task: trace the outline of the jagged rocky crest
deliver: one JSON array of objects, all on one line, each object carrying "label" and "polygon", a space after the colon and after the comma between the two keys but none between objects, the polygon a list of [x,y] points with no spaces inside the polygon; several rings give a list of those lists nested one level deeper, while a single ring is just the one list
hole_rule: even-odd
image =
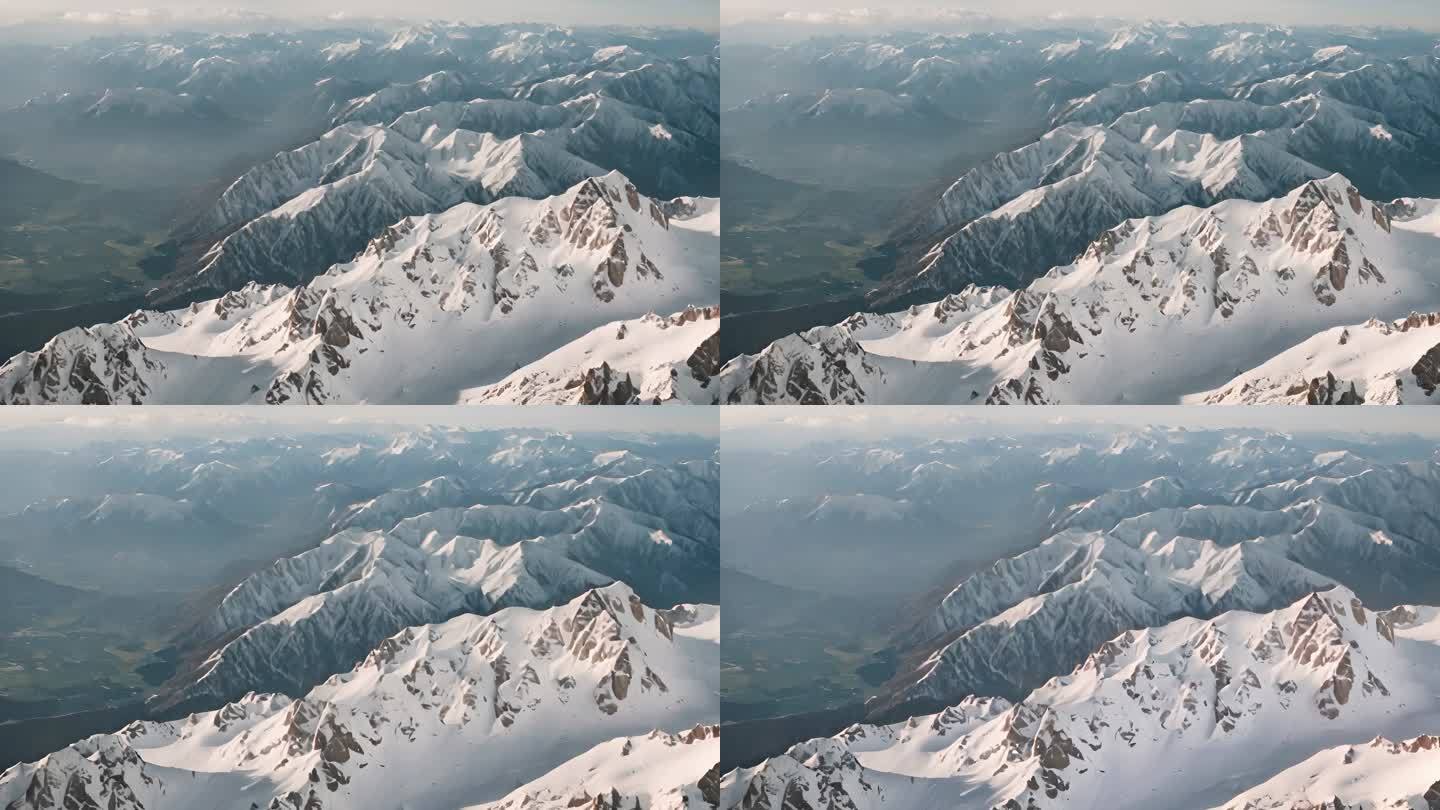
[{"label": "jagged rocky crest", "polygon": [[[718,201],[710,199],[650,200],[622,175],[586,178],[560,195],[540,200],[510,198],[487,205],[464,204],[440,214],[402,220],[378,233],[356,258],[294,289],[254,284],[178,311],[138,311],[119,323],[65,332],[36,353],[21,353],[0,368],[0,397],[11,403],[202,403],[457,402],[468,388],[494,385],[525,362],[541,362],[554,351],[569,359],[547,363],[552,373],[573,379],[586,373],[580,351],[566,345],[607,324],[619,332],[628,320],[713,300],[719,283],[711,271],[718,237]],[[685,364],[708,336],[672,330],[647,343],[649,365],[626,370],[653,374],[656,366]],[[696,386],[649,385],[651,397],[709,400],[698,379]],[[710,310],[681,311],[675,320],[688,323]],[[439,346],[485,346],[483,351],[446,352]],[[488,400],[510,401],[504,393],[490,390]]]},{"label": "jagged rocky crest", "polygon": [[[17,810],[47,807],[179,808],[204,803],[268,809],[393,806],[396,769],[408,770],[407,801],[456,801],[486,806],[505,797],[516,782],[546,779],[551,765],[586,756],[585,751],[614,739],[640,736],[656,758],[646,764],[658,772],[666,758],[683,759],[666,750],[713,741],[715,668],[718,664],[718,640],[709,625],[718,620],[714,606],[656,611],[623,584],[586,592],[565,605],[542,611],[512,608],[489,617],[462,616],[441,624],[409,628],[379,644],[353,671],[327,681],[300,698],[251,694],[218,710],[167,723],[136,722],[115,734],[97,735],[34,763],[15,766],[0,776],[0,802]],[[682,777],[656,790],[683,794],[687,787]],[[563,740],[552,733],[557,725],[568,730]],[[417,770],[445,778],[422,779]]]},{"label": "jagged rocky crest", "polygon": [[1259,743],[1279,724],[1297,733],[1290,741],[1267,749],[1260,767],[1279,771],[1311,754],[1307,734],[1330,735],[1339,730],[1363,737],[1396,722],[1386,716],[1425,697],[1426,664],[1435,644],[1426,635],[1434,609],[1369,610],[1354,594],[1340,588],[1307,596],[1273,613],[1232,612],[1208,621],[1189,619],[1121,635],[1102,644],[1070,674],[1054,678],[1014,705],[1002,700],[969,699],[941,712],[889,726],[853,726],[835,737],[802,743],[758,766],[730,772],[722,782],[721,807],[749,810],[805,807],[928,808],[938,794],[957,807],[997,810],[1061,808],[1103,799],[1121,806],[1140,806],[1160,792],[1218,806],[1234,795],[1234,771],[1253,772]]},{"label": "jagged rocky crest", "polygon": [[[1428,318],[1411,311],[1432,312],[1437,233],[1433,223],[1434,201],[1372,202],[1341,176],[1309,181],[1283,197],[1267,202],[1228,201],[1207,209],[1184,208],[1159,216],[1127,221],[1097,237],[1072,263],[1052,270],[1020,291],[971,286],[934,304],[889,314],[859,314],[833,327],[819,327],[777,341],[755,356],[739,356],[722,368],[720,394],[727,403],[887,403],[1022,404],[1308,401],[1393,404],[1433,402]],[[1322,354],[1316,344],[1336,346]]]}]

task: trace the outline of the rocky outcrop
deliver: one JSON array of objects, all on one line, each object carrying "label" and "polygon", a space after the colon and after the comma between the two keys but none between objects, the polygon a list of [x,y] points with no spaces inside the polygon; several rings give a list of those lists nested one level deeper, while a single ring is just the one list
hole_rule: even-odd
[{"label": "rocky outcrop", "polygon": [[1419,388],[1428,396],[1432,396],[1440,385],[1440,342],[1423,354],[1410,371],[1415,377]]}]

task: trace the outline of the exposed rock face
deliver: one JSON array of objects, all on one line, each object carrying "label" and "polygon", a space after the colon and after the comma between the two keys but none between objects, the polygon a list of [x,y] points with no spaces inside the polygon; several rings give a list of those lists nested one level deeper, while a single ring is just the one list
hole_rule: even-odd
[{"label": "exposed rock face", "polygon": [[685,361],[686,366],[695,380],[703,385],[708,384],[710,380],[719,370],[719,332],[717,331],[698,346]]},{"label": "exposed rock face", "polygon": [[1347,389],[1328,372],[1325,377],[1312,379],[1306,387],[1304,392],[1307,405],[1359,405],[1364,404],[1363,398],[1357,393],[1355,385],[1352,381]]},{"label": "exposed rock face", "polygon": [[[705,773],[698,784],[702,797],[707,805],[713,808],[717,808],[719,803],[721,776],[718,763]],[[716,727],[716,732],[718,736],[718,727]]]},{"label": "exposed rock face", "polygon": [[735,361],[727,364],[726,401],[730,404],[788,403],[806,405],[831,404],[862,404],[868,400],[863,382],[877,376],[883,385],[884,373],[880,367],[871,363],[865,351],[843,327],[818,327],[800,335],[794,335],[772,344],[764,352],[737,365]]},{"label": "exposed rock face", "polygon": [[600,368],[587,370],[582,379],[582,391],[578,403],[584,405],[624,405],[635,404],[639,401],[636,389],[628,374],[622,379],[612,379],[612,372],[607,362],[602,364]]},{"label": "exposed rock face", "polygon": [[1440,343],[1437,343],[1422,356],[1411,369],[1421,390],[1428,396],[1434,395],[1436,387],[1440,387]]},{"label": "exposed rock face", "polygon": [[147,401],[157,381],[164,378],[164,366],[152,357],[142,343],[128,327],[117,324],[73,329],[52,340],[39,352],[22,354],[0,369],[0,394],[5,402],[16,404],[140,404]]}]

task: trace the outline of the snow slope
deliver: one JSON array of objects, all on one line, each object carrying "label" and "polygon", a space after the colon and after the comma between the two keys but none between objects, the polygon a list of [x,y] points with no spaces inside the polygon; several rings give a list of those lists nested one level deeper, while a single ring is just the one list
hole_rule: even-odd
[{"label": "snow slope", "polygon": [[1440,780],[1434,779],[1440,737],[1428,734],[1394,741],[1379,735],[1367,742],[1336,746],[1322,751],[1225,803],[1224,810],[1279,810],[1298,806],[1428,808],[1440,800]]},{"label": "snow slope", "polygon": [[999,561],[959,582],[900,640],[901,647],[928,652],[912,673],[903,672],[887,689],[889,704],[912,700],[949,701],[970,693],[1018,697],[1054,673],[1070,669],[1095,645],[1123,631],[1157,626],[1180,616],[1211,616],[1232,609],[1269,610],[1338,581],[1379,607],[1400,602],[1440,600],[1440,539],[1432,509],[1409,506],[1431,502],[1440,488],[1440,468],[1433,464],[1406,464],[1309,475],[1226,493],[1208,488],[1179,492],[1148,484],[1136,493],[1113,493],[1072,507],[1062,519],[1065,528],[1032,549]]},{"label": "snow slope", "polygon": [[1300,343],[1214,391],[1198,393],[1185,399],[1188,403],[1221,404],[1420,404],[1436,402],[1435,391],[1440,385],[1440,312],[1429,312],[1423,315],[1416,313],[1394,322],[1373,319],[1352,326],[1332,328]]},{"label": "snow slope", "polygon": [[638,806],[650,810],[690,810],[715,806],[718,801],[720,742],[719,725],[699,725],[680,733],[656,731],[642,737],[628,737],[607,741],[515,790],[499,801],[467,806],[464,810],[570,810],[576,806],[624,810]]},{"label": "snow slope", "polygon": [[649,314],[638,319],[606,324],[515,372],[496,384],[461,392],[460,404],[582,404],[691,403],[718,404],[709,392],[711,380],[719,369],[719,307],[689,308],[668,317]]}]

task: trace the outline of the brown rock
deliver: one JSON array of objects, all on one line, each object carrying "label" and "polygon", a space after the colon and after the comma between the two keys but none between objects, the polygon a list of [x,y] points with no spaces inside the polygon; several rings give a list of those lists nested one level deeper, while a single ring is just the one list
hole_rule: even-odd
[{"label": "brown rock", "polygon": [[713,376],[718,373],[720,368],[719,355],[719,332],[717,331],[699,345],[686,360],[686,365],[695,379],[703,384],[708,383]]},{"label": "brown rock", "polygon": [[1436,344],[1423,355],[1419,359],[1411,369],[1417,380],[1418,385],[1429,396],[1433,395],[1440,384],[1440,344]]}]

